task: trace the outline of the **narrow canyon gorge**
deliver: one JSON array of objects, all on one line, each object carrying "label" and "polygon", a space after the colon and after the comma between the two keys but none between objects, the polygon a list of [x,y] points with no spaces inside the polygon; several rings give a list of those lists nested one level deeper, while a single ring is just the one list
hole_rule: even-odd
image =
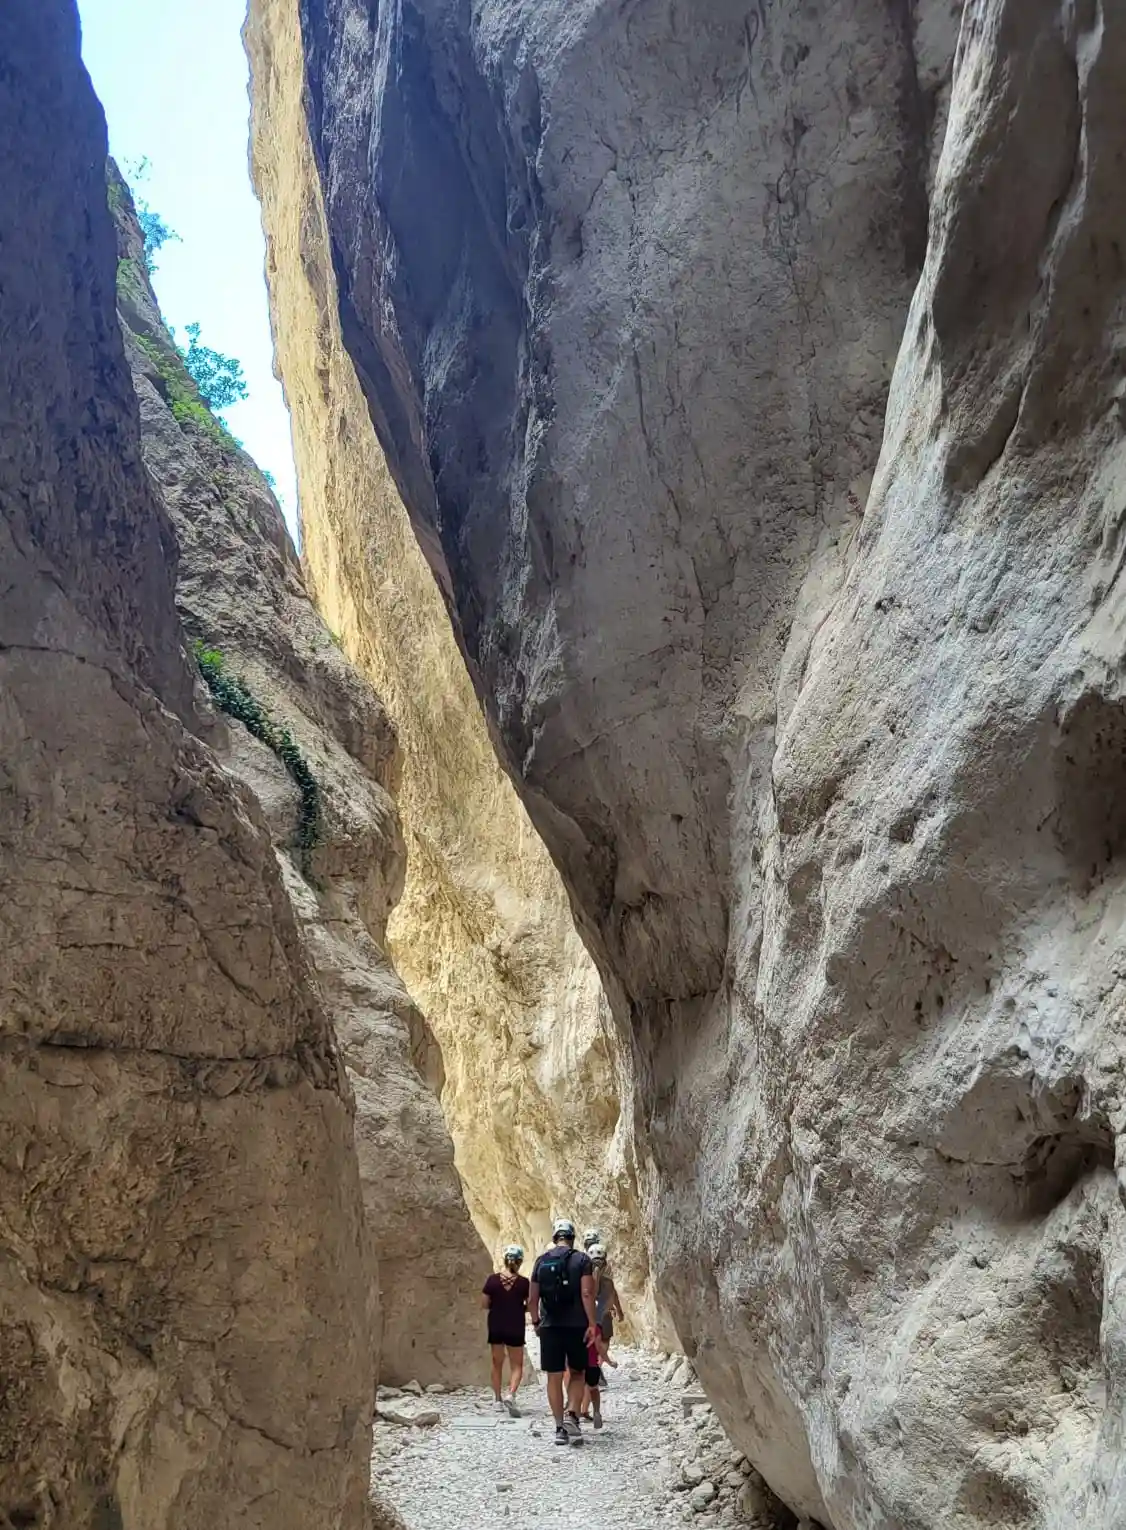
[{"label": "narrow canyon gorge", "polygon": [[275,361],[291,416],[303,545],[295,552],[270,485],[200,396],[158,308],[131,193],[111,159],[72,0],[8,0],[0,11],[0,1516],[3,1530],[378,1530],[398,1524],[371,1470],[376,1385],[483,1383],[482,1281],[505,1242],[541,1247],[560,1212],[606,1230],[636,1344],[687,1354],[735,1455],[766,1481],[753,1530],[1122,1530],[1126,1523],[1126,1215],[1123,1192],[1126,937],[1126,261],[1126,7],[1089,0],[249,0],[250,170],[262,212]]},{"label": "narrow canyon gorge", "polygon": [[390,926],[390,950],[438,1038],[444,1065],[443,1103],[475,1222],[494,1249],[516,1237],[528,1247],[546,1245],[557,1207],[608,1233],[619,1251],[616,1266],[632,1310],[648,1333],[659,1326],[648,1278],[629,1105],[631,1078],[619,1054],[599,976],[574,927],[563,884],[497,758],[440,597],[382,454],[341,331],[331,250],[303,107],[303,54],[297,9],[255,2],[244,33],[252,69],[253,170],[264,218],[277,359],[290,407],[301,490],[304,562],[320,608],[385,703],[402,746],[397,790],[407,845],[406,883]]}]

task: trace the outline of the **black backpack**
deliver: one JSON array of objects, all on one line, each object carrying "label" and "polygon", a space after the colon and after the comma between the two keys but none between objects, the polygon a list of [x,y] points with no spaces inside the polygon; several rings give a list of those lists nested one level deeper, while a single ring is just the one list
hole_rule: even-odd
[{"label": "black backpack", "polygon": [[542,1256],[539,1266],[537,1281],[541,1304],[548,1316],[562,1315],[579,1301],[582,1280],[576,1276],[572,1266],[572,1257],[576,1250],[564,1246]]}]

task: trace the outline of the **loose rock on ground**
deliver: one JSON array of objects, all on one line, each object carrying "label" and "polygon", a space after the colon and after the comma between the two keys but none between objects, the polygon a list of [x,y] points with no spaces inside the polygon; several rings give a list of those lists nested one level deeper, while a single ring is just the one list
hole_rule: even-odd
[{"label": "loose rock on ground", "polygon": [[460,1530],[461,1525],[502,1522],[512,1530],[535,1530],[554,1514],[582,1514],[624,1530],[645,1530],[686,1521],[699,1526],[744,1526],[770,1530],[777,1523],[776,1500],[724,1434],[709,1406],[694,1407],[685,1419],[682,1404],[686,1386],[696,1385],[689,1362],[662,1365],[660,1357],[624,1350],[604,1397],[605,1428],[598,1433],[585,1423],[582,1447],[555,1446],[542,1377],[531,1371],[520,1396],[521,1417],[515,1421],[501,1415],[487,1389],[464,1389],[427,1398],[427,1410],[440,1413],[440,1425],[423,1430],[376,1419],[372,1486],[380,1500],[396,1510],[410,1530]]}]

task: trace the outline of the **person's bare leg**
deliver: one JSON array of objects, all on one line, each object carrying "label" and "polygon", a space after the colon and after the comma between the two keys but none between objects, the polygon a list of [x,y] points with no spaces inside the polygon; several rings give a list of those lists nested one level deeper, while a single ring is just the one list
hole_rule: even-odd
[{"label": "person's bare leg", "polygon": [[500,1403],[502,1393],[503,1373],[504,1345],[494,1344],[490,1346],[491,1352],[491,1379],[492,1387],[496,1401]]},{"label": "person's bare leg", "polygon": [[514,1399],[522,1382],[524,1365],[524,1349],[517,1346],[508,1346],[507,1353],[509,1362],[510,1378],[509,1393]]},{"label": "person's bare leg", "polygon": [[549,1406],[557,1426],[563,1422],[564,1408],[563,1383],[563,1374],[558,1372],[552,1372],[547,1374],[547,1393]]},{"label": "person's bare leg", "polygon": [[571,1372],[568,1387],[568,1410],[577,1416],[581,1409],[585,1387],[585,1379],[581,1372]]},{"label": "person's bare leg", "polygon": [[599,1429],[603,1426],[601,1420],[600,1389],[597,1387],[592,1387],[587,1389],[587,1395],[590,1401],[590,1405],[595,1429]]}]

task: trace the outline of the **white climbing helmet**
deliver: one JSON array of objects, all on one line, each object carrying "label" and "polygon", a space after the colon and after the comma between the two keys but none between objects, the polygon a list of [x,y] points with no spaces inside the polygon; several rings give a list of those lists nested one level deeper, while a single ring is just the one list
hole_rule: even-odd
[{"label": "white climbing helmet", "polygon": [[519,1263],[523,1261],[524,1257],[524,1250],[520,1245],[512,1244],[506,1247],[503,1252],[503,1258],[505,1263],[511,1261]]},{"label": "white climbing helmet", "polygon": [[602,1243],[603,1237],[601,1229],[591,1227],[585,1232],[583,1241],[584,1249],[589,1253],[594,1245]]},{"label": "white climbing helmet", "polygon": [[607,1252],[605,1246],[599,1242],[595,1242],[587,1247],[587,1252],[593,1264],[605,1264],[607,1261]]},{"label": "white climbing helmet", "polygon": [[561,1237],[573,1240],[575,1236],[575,1230],[573,1222],[565,1218],[554,1220],[552,1232],[553,1239],[557,1239]]}]

